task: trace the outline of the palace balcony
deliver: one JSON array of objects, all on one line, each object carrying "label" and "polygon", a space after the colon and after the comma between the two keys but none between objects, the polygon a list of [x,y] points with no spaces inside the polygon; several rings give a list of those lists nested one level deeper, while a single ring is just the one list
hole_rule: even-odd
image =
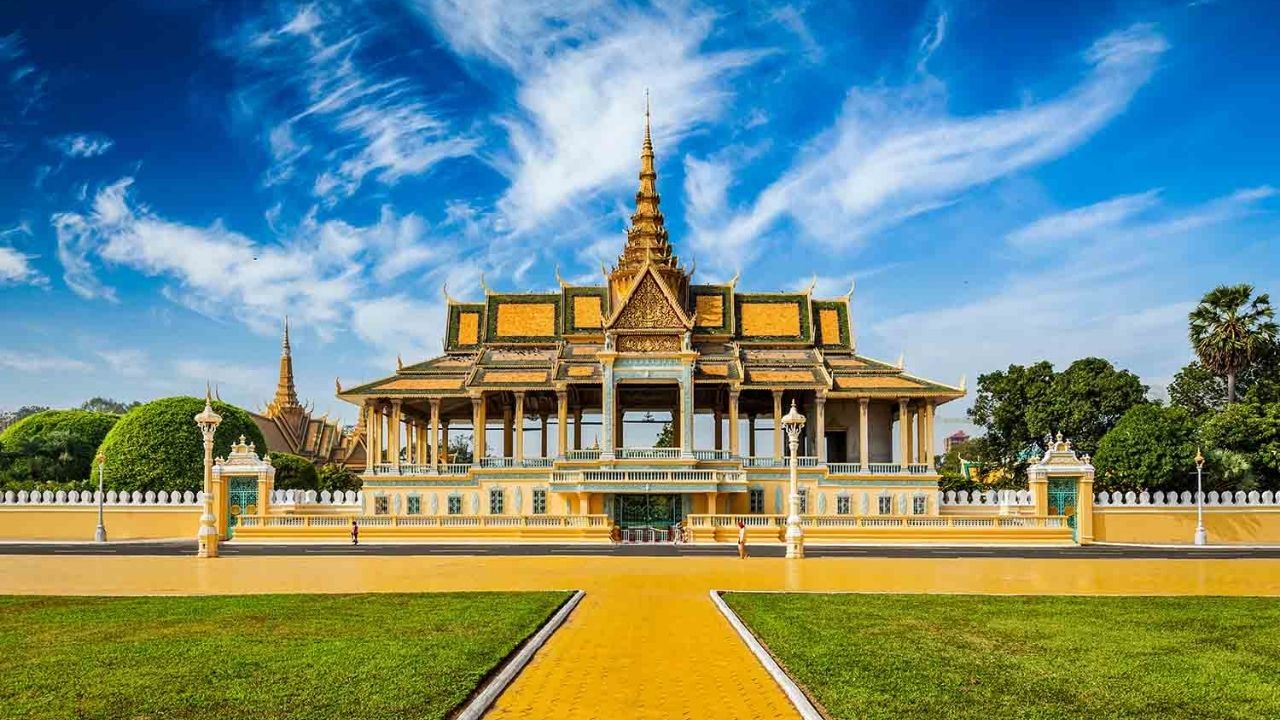
[{"label": "palace balcony", "polygon": [[[629,482],[628,477],[639,483],[675,482],[720,483],[702,475],[660,475],[664,473],[727,473],[746,478],[756,475],[775,477],[789,470],[790,459],[767,456],[735,456],[724,450],[697,449],[686,455],[678,448],[619,448],[612,458],[602,458],[599,449],[569,450],[563,458],[545,457],[482,457],[478,463],[401,464],[383,463],[375,465],[365,477],[371,479],[441,478],[470,476],[478,472],[487,476],[508,471],[520,476],[543,470],[553,481],[570,473],[614,473],[607,482]],[[939,477],[931,465],[922,463],[877,463],[821,462],[817,456],[799,456],[797,460],[798,470],[805,476],[819,475],[839,480],[893,479],[931,480]]]}]

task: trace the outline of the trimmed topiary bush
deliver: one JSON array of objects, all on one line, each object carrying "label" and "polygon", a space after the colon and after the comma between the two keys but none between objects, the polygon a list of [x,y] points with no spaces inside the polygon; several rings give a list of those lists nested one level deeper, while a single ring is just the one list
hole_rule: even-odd
[{"label": "trimmed topiary bush", "polygon": [[[106,486],[111,489],[131,491],[199,491],[202,485],[203,447],[200,432],[193,419],[204,407],[205,400],[193,397],[172,397],[153,401],[131,411],[121,419],[103,440],[100,449],[106,456]],[[265,451],[266,443],[258,427],[244,410],[222,402],[213,402],[213,408],[223,419],[215,434],[214,457],[229,455],[231,445],[242,435],[261,452]]]},{"label": "trimmed topiary bush", "polygon": [[89,480],[92,470],[92,460],[99,445],[119,419],[118,415],[80,410],[50,410],[31,415],[6,428],[0,435],[0,484],[15,487],[29,483],[74,483]]},{"label": "trimmed topiary bush", "polygon": [[305,458],[297,455],[280,452],[270,452],[270,459],[276,470],[274,481],[274,488],[281,490],[293,489],[298,490],[319,490],[319,480],[317,470],[313,464]]}]

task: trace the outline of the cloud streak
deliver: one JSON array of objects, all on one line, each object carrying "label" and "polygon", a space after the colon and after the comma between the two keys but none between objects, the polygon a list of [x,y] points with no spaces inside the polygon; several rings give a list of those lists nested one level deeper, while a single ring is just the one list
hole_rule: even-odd
[{"label": "cloud streak", "polygon": [[754,202],[721,224],[694,216],[695,245],[709,255],[733,258],[788,220],[802,236],[834,247],[850,247],[877,232],[954,202],[963,192],[1056,158],[1081,144],[1127,107],[1136,92],[1150,79],[1169,44],[1152,26],[1136,25],[1098,39],[1083,55],[1087,73],[1076,86],[1053,99],[972,117],[953,117],[942,107],[946,95],[935,80],[902,87],[854,87],[848,94],[836,124],[811,142],[799,161],[761,192]]}]

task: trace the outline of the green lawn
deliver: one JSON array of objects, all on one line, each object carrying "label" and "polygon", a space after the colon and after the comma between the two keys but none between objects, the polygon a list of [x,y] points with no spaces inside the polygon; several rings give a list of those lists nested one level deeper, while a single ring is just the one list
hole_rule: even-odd
[{"label": "green lawn", "polygon": [[191,718],[214,720],[286,718],[440,718],[468,697],[485,675],[560,606],[569,594],[552,592],[110,598],[0,596],[0,718],[145,718],[149,720]]},{"label": "green lawn", "polygon": [[1009,718],[1147,718],[1154,719],[1280,718],[1280,600],[1259,598],[1039,597],[776,594],[727,593],[724,598],[785,668],[835,718],[975,718],[986,720]]}]

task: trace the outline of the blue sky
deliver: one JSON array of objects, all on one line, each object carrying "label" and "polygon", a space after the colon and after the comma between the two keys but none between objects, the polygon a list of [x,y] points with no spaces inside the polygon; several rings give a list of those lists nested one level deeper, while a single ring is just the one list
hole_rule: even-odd
[{"label": "blue sky", "polygon": [[[479,297],[481,280],[501,291],[554,288],[556,267],[565,279],[595,283],[621,247],[637,170],[645,89],[651,91],[661,190],[675,248],[705,283],[741,273],[743,290],[793,289],[816,281],[819,295],[843,295],[855,280],[854,318],[860,353],[893,361],[902,353],[912,371],[950,383],[1016,362],[1106,356],[1160,388],[1187,359],[1184,315],[1209,286],[1241,280],[1278,291],[1279,7],[1267,2],[881,2],[833,3],[430,0],[294,3],[149,0],[132,3],[4,3],[0,15],[0,406],[74,404],[94,394],[129,400],[200,391],[211,378],[227,400],[257,407],[273,390],[280,317],[291,315],[300,392],[321,410],[353,417],[333,396],[335,375],[348,385],[440,351],[445,282],[454,297]],[[946,406],[940,431],[959,423],[967,402]]]}]

